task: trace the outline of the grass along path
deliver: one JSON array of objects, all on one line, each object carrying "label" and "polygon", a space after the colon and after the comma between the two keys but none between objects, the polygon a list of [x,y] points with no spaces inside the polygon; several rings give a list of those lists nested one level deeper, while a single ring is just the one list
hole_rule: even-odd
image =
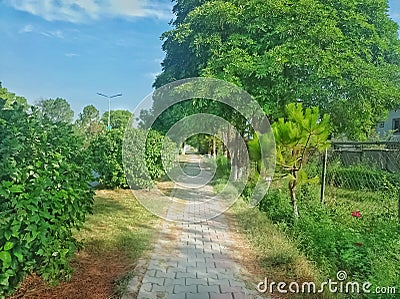
[{"label": "grass along path", "polygon": [[[291,282],[296,282],[300,284],[304,282],[312,282],[319,283],[322,279],[318,269],[296,248],[295,243],[291,240],[270,221],[266,214],[255,208],[248,208],[246,203],[240,197],[238,200],[227,213],[231,219],[232,225],[237,229],[237,243],[242,243],[241,257],[242,263],[246,265],[247,269],[251,271],[251,275],[260,281],[267,277],[269,281],[290,283]],[[307,295],[308,294],[278,294],[275,288],[275,293],[271,294],[273,298],[317,299],[334,298],[328,293]]]},{"label": "grass along path", "polygon": [[142,207],[138,201],[134,198],[130,190],[101,190],[96,192],[93,215],[89,215],[83,229],[76,233],[76,238],[83,242],[84,247],[76,256],[72,264],[74,271],[70,282],[62,282],[56,287],[46,286],[43,280],[33,275],[27,278],[12,298],[69,299],[90,299],[119,298],[124,289],[138,258],[146,256],[148,250],[152,248],[152,243],[159,220]]}]

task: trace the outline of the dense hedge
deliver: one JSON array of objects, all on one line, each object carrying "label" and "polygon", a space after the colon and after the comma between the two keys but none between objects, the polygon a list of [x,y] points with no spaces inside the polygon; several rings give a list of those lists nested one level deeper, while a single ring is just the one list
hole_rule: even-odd
[{"label": "dense hedge", "polygon": [[38,117],[37,111],[25,112],[23,107],[15,104],[12,109],[4,109],[5,101],[0,99],[0,261],[0,298],[14,290],[27,274],[34,272],[50,282],[66,278],[72,273],[68,262],[79,245],[72,235],[72,230],[82,227],[86,215],[91,209],[93,201],[93,193],[88,184],[92,179],[86,153],[82,149],[82,140],[74,132],[71,124],[57,123]]},{"label": "dense hedge", "polygon": [[124,147],[124,154],[125,172],[131,184],[138,188],[147,188],[153,185],[152,180],[162,177],[166,171],[172,168],[177,150],[176,144],[166,137],[154,130],[148,130],[129,128],[125,134]]},{"label": "dense hedge", "polygon": [[122,145],[124,133],[121,129],[112,129],[114,130],[101,132],[96,138],[91,141],[89,148],[93,169],[95,171],[99,174],[99,182],[106,188],[128,188],[124,172],[122,160]]},{"label": "dense hedge", "polygon": [[[111,188],[128,188],[127,175],[130,183],[139,188],[147,188],[152,186],[152,180],[159,178],[164,175],[166,170],[172,167],[173,162],[176,150],[175,144],[168,138],[153,130],[148,131],[140,129],[129,128],[125,134],[122,130],[116,129],[109,131],[105,131],[98,135],[91,143],[89,150],[91,157],[93,168],[100,176],[99,181],[104,187]],[[123,146],[125,156],[123,161]]]}]

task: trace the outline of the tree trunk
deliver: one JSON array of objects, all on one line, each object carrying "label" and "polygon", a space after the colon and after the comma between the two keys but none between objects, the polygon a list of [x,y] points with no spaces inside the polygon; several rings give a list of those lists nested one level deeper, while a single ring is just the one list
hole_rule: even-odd
[{"label": "tree trunk", "polygon": [[216,156],[216,138],[217,137],[213,136],[212,141],[212,154],[215,159]]},{"label": "tree trunk", "polygon": [[185,155],[186,154],[185,149],[185,142],[183,142],[182,147],[182,155]]},{"label": "tree trunk", "polygon": [[296,192],[296,180],[292,180],[294,181],[289,182],[289,188],[291,199],[293,210],[294,217],[297,219],[299,216],[297,203]]}]

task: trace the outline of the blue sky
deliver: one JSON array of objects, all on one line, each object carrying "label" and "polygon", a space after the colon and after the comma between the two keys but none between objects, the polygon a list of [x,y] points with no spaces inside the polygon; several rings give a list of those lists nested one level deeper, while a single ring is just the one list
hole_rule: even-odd
[{"label": "blue sky", "polygon": [[[127,109],[132,111],[141,100],[152,91],[152,85],[155,75],[161,71],[160,63],[164,56],[161,47],[160,35],[170,28],[168,24],[173,17],[171,12],[172,4],[169,0],[0,0],[0,80],[3,86],[19,95],[26,97],[31,104],[40,99],[62,97],[68,100],[75,112],[75,117],[87,104],[93,104],[102,112],[107,111],[108,103],[106,99],[95,94],[99,92],[112,95],[120,92],[124,95],[112,101],[112,109]],[[390,16],[400,24],[400,0],[390,0]]]}]

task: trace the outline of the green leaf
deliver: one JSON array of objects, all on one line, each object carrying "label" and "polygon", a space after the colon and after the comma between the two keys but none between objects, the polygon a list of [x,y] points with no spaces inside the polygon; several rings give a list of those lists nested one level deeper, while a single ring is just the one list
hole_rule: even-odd
[{"label": "green leaf", "polygon": [[2,274],[1,276],[0,274],[0,285],[7,286],[9,286],[9,276],[7,275]]},{"label": "green leaf", "polygon": [[15,244],[13,242],[9,242],[9,241],[5,243],[4,247],[4,251],[8,251],[13,248]]},{"label": "green leaf", "polygon": [[2,251],[1,253],[0,251],[0,260],[2,260],[3,264],[3,268],[7,268],[11,265],[12,259],[10,253],[6,251]]},{"label": "green leaf", "polygon": [[10,192],[13,193],[19,193],[23,192],[24,188],[23,185],[12,185],[10,189]]},{"label": "green leaf", "polygon": [[21,250],[15,250],[17,251],[13,251],[13,253],[17,258],[19,263],[23,262],[23,254],[19,251]]}]

